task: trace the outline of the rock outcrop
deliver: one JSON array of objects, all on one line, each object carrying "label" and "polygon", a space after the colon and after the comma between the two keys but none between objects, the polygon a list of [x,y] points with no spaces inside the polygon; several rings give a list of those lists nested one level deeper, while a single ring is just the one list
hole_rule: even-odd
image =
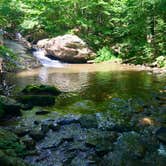
[{"label": "rock outcrop", "polygon": [[58,59],[65,62],[74,63],[84,63],[94,58],[95,57],[95,53],[87,47],[87,44],[77,36],[76,35],[72,35],[68,34],[67,35],[55,37],[55,38],[39,40],[37,44],[37,47],[45,49],[48,55],[51,55],[57,59]]},{"label": "rock outcrop", "polygon": [[5,69],[10,71],[17,70],[25,70],[35,68],[41,66],[41,65],[37,59],[28,52],[29,50],[29,48],[25,43],[16,41],[8,40],[4,40],[4,44],[15,56],[15,58],[11,58],[11,56],[8,57],[7,62],[5,62],[6,66],[8,66],[6,65],[10,62],[14,65],[13,70],[11,68],[10,70],[11,66],[10,64],[10,67],[8,64],[9,67],[9,69],[6,67],[7,69]]}]

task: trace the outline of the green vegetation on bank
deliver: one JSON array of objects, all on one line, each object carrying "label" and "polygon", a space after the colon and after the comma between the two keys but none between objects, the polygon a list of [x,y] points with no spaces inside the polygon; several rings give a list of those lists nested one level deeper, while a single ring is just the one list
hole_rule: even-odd
[{"label": "green vegetation on bank", "polygon": [[[166,37],[165,33],[166,25],[166,0],[94,0],[90,1],[86,0],[83,1],[79,0],[51,0],[47,1],[41,0],[0,0],[0,27],[9,32],[21,32],[29,40],[35,42],[41,38],[52,37],[62,34],[73,33],[84,39],[95,52],[98,52],[97,62],[118,58],[125,60],[129,60],[129,62],[137,64],[157,62],[162,67],[166,66],[165,60],[166,52]],[[109,49],[111,53],[107,53]]]},{"label": "green vegetation on bank", "polygon": [[13,51],[8,48],[4,46],[0,45],[0,58],[3,58],[3,60],[8,63],[5,63],[5,66],[2,66],[6,68],[3,70],[8,71],[15,71],[17,67],[16,68],[16,64],[17,56],[12,52]]}]

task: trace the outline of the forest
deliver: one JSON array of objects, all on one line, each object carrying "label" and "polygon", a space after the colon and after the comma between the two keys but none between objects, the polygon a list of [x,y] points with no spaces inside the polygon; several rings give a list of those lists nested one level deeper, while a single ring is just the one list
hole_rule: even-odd
[{"label": "forest", "polygon": [[25,0],[1,0],[0,5],[0,27],[1,27],[8,32],[12,33],[21,32],[29,41],[34,42],[38,41],[39,39],[63,35],[67,33],[75,34],[85,40],[93,50],[97,53],[99,57],[96,61],[104,61],[113,58],[129,59],[129,62],[139,64],[156,62],[162,67],[166,65],[165,57],[166,51],[166,1],[164,0],[94,0],[90,1],[86,0],[83,1],[79,0]]},{"label": "forest", "polygon": [[166,160],[166,0],[0,0],[0,166],[146,166],[165,166]]}]

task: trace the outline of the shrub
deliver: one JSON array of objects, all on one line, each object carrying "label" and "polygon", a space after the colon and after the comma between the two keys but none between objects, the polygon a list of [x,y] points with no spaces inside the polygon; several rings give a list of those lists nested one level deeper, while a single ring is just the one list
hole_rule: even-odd
[{"label": "shrub", "polygon": [[99,50],[97,53],[98,56],[95,60],[96,64],[97,63],[105,61],[113,61],[118,62],[116,61],[121,62],[121,59],[114,55],[111,50],[107,47],[102,47],[104,48],[100,49]]},{"label": "shrub", "polygon": [[166,67],[166,56],[158,56],[160,57],[156,58],[157,65],[160,67]]}]

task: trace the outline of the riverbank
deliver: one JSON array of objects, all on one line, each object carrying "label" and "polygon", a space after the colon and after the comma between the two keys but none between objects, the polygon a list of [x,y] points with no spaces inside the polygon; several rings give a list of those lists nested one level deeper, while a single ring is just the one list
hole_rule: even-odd
[{"label": "riverbank", "polygon": [[166,67],[160,68],[162,67],[157,67],[156,65],[148,64],[137,65],[130,63],[121,63],[117,62],[105,61],[106,62],[101,62],[101,64],[111,64],[109,65],[114,64],[121,64],[121,65],[126,67],[128,68],[132,68],[141,71],[145,71],[156,74],[165,74],[166,72]]}]

